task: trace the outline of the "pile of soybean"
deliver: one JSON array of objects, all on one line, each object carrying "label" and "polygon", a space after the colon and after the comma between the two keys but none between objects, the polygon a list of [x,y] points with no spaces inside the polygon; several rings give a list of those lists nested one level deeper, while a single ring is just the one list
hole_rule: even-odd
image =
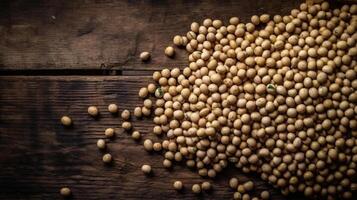
[{"label": "pile of soybean", "polygon": [[[149,151],[163,151],[164,157],[163,165],[169,168],[176,162],[185,162],[188,167],[196,169],[200,176],[213,178],[231,163],[245,173],[253,172],[259,174],[261,178],[280,190],[285,195],[296,192],[303,193],[306,197],[322,199],[352,198],[352,191],[356,189],[357,135],[357,84],[356,45],[357,5],[345,5],[339,8],[331,8],[328,2],[309,5],[303,2],[298,9],[293,9],[288,16],[253,15],[250,22],[242,23],[238,17],[232,17],[227,25],[219,20],[205,19],[202,23],[192,22],[190,31],[184,36],[174,36],[173,43],[178,47],[185,47],[188,54],[189,66],[184,68],[165,69],[153,73],[154,82],[139,90],[139,96],[145,99],[143,107],[136,107],[133,114],[137,117],[148,117],[153,112],[155,116],[153,133],[159,136],[158,141],[144,140],[144,148]],[[239,199],[244,194],[235,194],[235,198]]]}]

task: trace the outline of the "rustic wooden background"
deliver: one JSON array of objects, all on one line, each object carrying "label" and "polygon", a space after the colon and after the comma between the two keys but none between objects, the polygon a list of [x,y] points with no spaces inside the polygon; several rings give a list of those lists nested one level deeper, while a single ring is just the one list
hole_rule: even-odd
[{"label": "rustic wooden background", "polygon": [[[286,199],[278,191],[259,179],[257,175],[246,175],[232,167],[217,177],[213,185],[214,189],[211,193],[198,196],[189,191],[192,184],[204,180],[184,166],[175,166],[171,172],[161,167],[162,159],[161,155],[150,155],[144,151],[142,146],[131,140],[129,135],[119,131],[120,119],[106,112],[106,106],[110,103],[117,103],[122,111],[125,107],[131,109],[140,104],[137,94],[137,90],[148,83],[153,70],[165,67],[184,67],[187,63],[187,55],[184,50],[178,50],[175,59],[167,59],[163,53],[163,48],[171,43],[171,38],[176,34],[184,34],[192,21],[200,22],[207,17],[222,19],[226,21],[232,16],[238,16],[246,22],[252,14],[288,14],[291,9],[298,7],[300,1],[287,0],[223,1],[196,1],[186,0],[174,1],[154,0],[150,1],[82,0],[65,1],[55,0],[1,0],[0,5],[0,199],[60,199],[59,189],[65,185],[73,190],[73,199],[195,199],[199,198],[212,199],[231,199],[233,194],[227,185],[229,177],[238,176],[242,181],[254,180],[257,185],[256,194],[265,189],[272,191],[272,199]],[[96,147],[96,140],[103,137],[104,128],[115,127],[118,133],[116,138],[109,142],[109,150],[115,158],[112,166],[105,166],[101,161],[101,153]],[[134,121],[134,127],[144,133],[144,138],[150,137],[155,139],[150,133],[152,126],[149,120]],[[87,115],[86,110],[89,105],[97,105],[102,113],[97,121]],[[75,123],[71,129],[64,128],[59,122],[61,115],[70,115]],[[154,173],[153,177],[145,177],[140,170],[140,166],[146,162],[153,166]],[[186,191],[178,193],[172,189],[172,182],[177,179],[182,180],[186,186]],[[145,65],[137,57],[142,51],[150,51],[153,59]],[[291,199],[304,199],[300,194],[287,197]]]}]

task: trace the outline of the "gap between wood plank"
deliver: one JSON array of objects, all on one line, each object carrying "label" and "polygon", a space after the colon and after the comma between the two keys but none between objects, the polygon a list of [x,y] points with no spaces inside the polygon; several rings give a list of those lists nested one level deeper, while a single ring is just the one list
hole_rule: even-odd
[{"label": "gap between wood plank", "polygon": [[50,70],[0,70],[0,76],[74,76],[78,75],[85,76],[135,76],[151,76],[152,74],[155,70],[137,70],[129,71],[117,69],[76,69],[70,70],[72,69],[62,70],[60,69],[56,70],[52,70],[48,69]]}]

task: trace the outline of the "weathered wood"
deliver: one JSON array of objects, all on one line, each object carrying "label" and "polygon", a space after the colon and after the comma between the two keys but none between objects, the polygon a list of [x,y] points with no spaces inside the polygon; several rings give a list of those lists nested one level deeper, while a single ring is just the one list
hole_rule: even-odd
[{"label": "weathered wood", "polygon": [[[137,96],[137,90],[149,82],[149,77],[104,76],[100,77],[68,76],[42,77],[0,77],[0,189],[0,199],[59,199],[59,189],[64,186],[69,186],[74,194],[74,199],[197,199],[197,196],[190,192],[190,188],[193,183],[198,183],[203,180],[194,172],[183,166],[176,166],[170,172],[162,167],[162,155],[151,155],[145,151],[141,145],[133,141],[127,133],[120,131],[119,126],[121,122],[118,116],[113,116],[106,111],[107,105],[111,103],[118,103],[121,111],[128,108],[131,110],[136,106],[140,105],[141,101]],[[228,187],[227,183],[229,178],[237,175],[242,182],[252,178],[257,185],[254,195],[265,189],[271,190],[273,199],[285,199],[279,192],[261,180],[255,175],[245,175],[237,169],[231,167],[213,181],[214,191],[198,197],[209,199],[232,199],[233,192]],[[102,152],[98,151],[96,144],[97,139],[104,137],[103,130],[109,127],[115,127],[118,133],[115,139],[109,142],[109,150],[115,158],[112,166],[105,166],[101,161]],[[133,119],[135,128],[143,132],[143,137],[157,139],[150,131],[153,125],[149,120],[137,120]],[[100,118],[95,120],[88,116],[86,110],[89,105],[97,105],[100,110]],[[59,122],[61,115],[69,115],[73,120],[74,124],[73,128],[64,128]],[[153,166],[154,175],[150,178],[143,175],[140,168],[145,162]],[[186,187],[186,191],[178,193],[172,189],[172,182],[177,179],[183,181]],[[298,195],[293,195],[288,199],[304,199]]]},{"label": "weathered wood", "polygon": [[[176,59],[168,59],[163,53],[166,46],[171,44],[173,36],[177,34],[184,34],[188,31],[190,24],[194,21],[200,22],[207,17],[223,19],[226,23],[231,16],[237,16],[247,23],[251,15],[264,13],[284,15],[289,13],[291,9],[296,8],[303,0],[296,1],[286,0],[276,0],[268,1],[264,0],[248,1],[244,0],[238,1],[233,0],[227,1],[214,0],[208,1],[167,1],[163,0],[151,1],[146,0],[138,1],[97,0],[49,1],[4,0],[0,2],[0,70],[12,70],[31,69],[35,70],[46,69],[119,69],[130,70],[134,69],[147,70],[157,69],[166,66],[171,67],[183,66],[187,64],[187,56],[185,50],[177,51]],[[141,51],[150,51],[153,59],[147,64],[143,64],[138,57]]]}]

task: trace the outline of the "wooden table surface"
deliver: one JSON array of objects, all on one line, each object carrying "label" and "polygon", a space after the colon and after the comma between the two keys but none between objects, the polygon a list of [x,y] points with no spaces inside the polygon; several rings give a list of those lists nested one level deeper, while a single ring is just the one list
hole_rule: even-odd
[{"label": "wooden table surface", "polygon": [[[125,107],[131,109],[141,104],[136,91],[148,83],[153,70],[165,67],[184,67],[187,63],[187,53],[183,50],[178,50],[175,59],[167,59],[163,53],[164,47],[170,44],[173,35],[186,33],[192,20],[200,22],[207,17],[218,18],[226,21],[232,16],[238,16],[245,22],[254,14],[288,14],[291,9],[298,7],[299,1],[286,0],[228,1],[194,1],[186,0],[174,1],[154,0],[150,1],[80,0],[67,1],[53,0],[1,0],[0,6],[0,199],[60,199],[59,189],[65,185],[73,190],[73,199],[195,199],[199,198],[212,199],[232,199],[233,191],[228,188],[227,182],[230,177],[235,176],[243,181],[252,180],[257,184],[256,194],[266,189],[272,191],[272,199],[304,199],[301,195],[292,195],[286,198],[254,174],[244,174],[231,166],[213,181],[214,190],[210,193],[198,196],[189,191],[192,184],[203,180],[194,172],[183,166],[175,166],[170,172],[162,167],[162,155],[146,153],[142,146],[132,140],[129,135],[123,132],[118,128],[121,122],[119,117],[108,114],[105,107],[110,103],[117,103],[122,111]],[[102,153],[96,147],[96,140],[103,137],[104,128],[113,127],[118,131],[117,137],[109,142],[109,150],[114,157],[114,163],[110,166],[105,166],[101,161]],[[133,121],[134,127],[143,133],[143,137],[157,139],[150,132],[153,126],[150,120]],[[89,105],[97,105],[102,113],[97,121],[87,115],[86,110]],[[72,128],[64,128],[59,122],[61,115],[70,115],[75,123]],[[145,177],[140,170],[140,166],[145,163],[152,165],[154,173],[152,177]],[[186,186],[186,191],[178,193],[173,190],[172,182],[177,179],[182,180]],[[150,51],[153,59],[145,65],[137,57],[142,51]]]}]

